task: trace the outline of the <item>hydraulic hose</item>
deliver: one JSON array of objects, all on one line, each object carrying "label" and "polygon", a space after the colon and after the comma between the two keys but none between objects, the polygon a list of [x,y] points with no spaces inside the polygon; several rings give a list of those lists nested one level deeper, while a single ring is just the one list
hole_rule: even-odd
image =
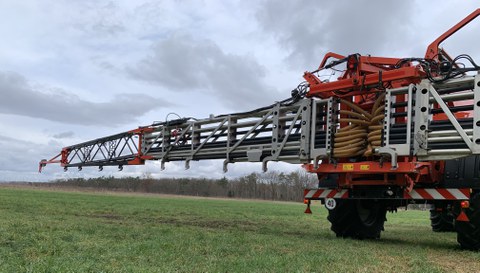
[{"label": "hydraulic hose", "polygon": [[372,117],[372,115],[357,105],[351,102],[347,101],[343,99],[341,99],[340,102],[346,105],[352,109],[352,110],[356,111],[369,119],[373,118]]},{"label": "hydraulic hose", "polygon": [[382,93],[376,100],[372,108],[372,117],[371,122],[369,126],[369,133],[367,138],[368,140],[369,146],[367,150],[368,151],[364,156],[370,156],[373,150],[381,145],[382,136],[382,132],[384,120],[385,105],[384,104],[385,93]]},{"label": "hydraulic hose", "polygon": [[370,111],[370,112],[363,109],[359,106],[349,101],[341,99],[340,104],[347,106],[351,110],[341,110],[337,112],[341,116],[338,122],[341,124],[348,123],[348,125],[338,129],[333,138],[333,157],[338,158],[344,158],[360,156],[373,156],[372,150],[381,145],[384,114],[385,105],[382,105],[386,94],[382,93],[375,101]]}]

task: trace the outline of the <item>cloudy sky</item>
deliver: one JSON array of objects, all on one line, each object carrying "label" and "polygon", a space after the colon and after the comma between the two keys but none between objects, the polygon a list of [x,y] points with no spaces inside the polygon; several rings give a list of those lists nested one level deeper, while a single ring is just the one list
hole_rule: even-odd
[{"label": "cloudy sky", "polygon": [[[434,1],[435,5],[420,0],[392,1],[339,1],[177,1],[21,0],[1,0],[0,8],[0,181],[44,181],[57,178],[84,177],[104,175],[139,175],[150,173],[156,177],[169,176],[223,177],[221,161],[207,162],[192,162],[190,171],[183,170],[183,164],[169,164],[162,173],[158,164],[125,168],[121,174],[114,167],[99,174],[97,170],[70,170],[65,174],[60,166],[49,165],[42,174],[37,174],[38,160],[56,155],[64,146],[132,129],[164,119],[168,113],[204,118],[209,115],[248,110],[286,98],[302,79],[303,71],[315,69],[325,53],[331,51],[343,54],[355,53],[392,57],[422,57],[428,44],[450,27],[477,8],[475,1]],[[475,22],[443,45],[453,55],[468,53],[480,60],[477,42],[480,24]],[[257,164],[237,164],[230,165],[228,176],[232,177],[261,170]],[[286,164],[271,164],[272,169],[291,171],[299,167]]]}]

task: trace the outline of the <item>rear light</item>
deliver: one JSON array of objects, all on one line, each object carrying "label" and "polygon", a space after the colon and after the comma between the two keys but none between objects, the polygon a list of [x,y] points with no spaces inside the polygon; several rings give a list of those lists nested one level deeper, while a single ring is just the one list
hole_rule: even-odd
[{"label": "rear light", "polygon": [[469,205],[469,201],[463,201],[459,204],[461,204],[461,208],[465,209],[468,208],[469,208],[470,204]]}]

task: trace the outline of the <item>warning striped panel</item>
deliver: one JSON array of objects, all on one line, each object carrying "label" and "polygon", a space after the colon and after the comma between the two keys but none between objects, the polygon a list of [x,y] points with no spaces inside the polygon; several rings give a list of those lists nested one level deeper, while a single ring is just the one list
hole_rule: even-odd
[{"label": "warning striped panel", "polygon": [[470,189],[414,189],[410,192],[404,192],[404,198],[407,199],[433,200],[470,200]]},{"label": "warning striped panel", "polygon": [[[425,200],[470,200],[470,189],[424,189],[418,188],[413,190],[410,192],[404,192],[404,199]],[[335,189],[322,188],[318,189],[306,189],[304,192],[304,199],[314,199],[337,198],[335,199],[349,198],[348,190],[346,189],[339,190]]]},{"label": "warning striped panel", "polygon": [[314,199],[335,198],[348,198],[348,190],[344,189],[341,190],[324,188],[325,189],[317,189],[305,190],[304,194],[304,198],[307,199]]}]

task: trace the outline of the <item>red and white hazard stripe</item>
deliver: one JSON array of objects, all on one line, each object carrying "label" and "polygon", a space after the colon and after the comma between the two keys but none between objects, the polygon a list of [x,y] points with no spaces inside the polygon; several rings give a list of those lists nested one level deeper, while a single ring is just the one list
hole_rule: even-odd
[{"label": "red and white hazard stripe", "polygon": [[[423,189],[417,188],[409,192],[405,191],[404,194],[404,199],[425,200],[470,200],[470,189]],[[336,189],[321,188],[317,189],[306,189],[304,192],[304,199],[313,199],[336,198],[349,198],[349,194],[347,189],[342,189],[340,190]]]},{"label": "red and white hazard stripe", "polygon": [[304,194],[304,198],[307,199],[314,199],[333,198],[348,198],[348,190],[346,189],[339,190],[335,189],[307,189]]},{"label": "red and white hazard stripe", "polygon": [[404,199],[408,199],[443,200],[469,200],[470,196],[470,189],[414,189],[410,192],[404,192]]}]

